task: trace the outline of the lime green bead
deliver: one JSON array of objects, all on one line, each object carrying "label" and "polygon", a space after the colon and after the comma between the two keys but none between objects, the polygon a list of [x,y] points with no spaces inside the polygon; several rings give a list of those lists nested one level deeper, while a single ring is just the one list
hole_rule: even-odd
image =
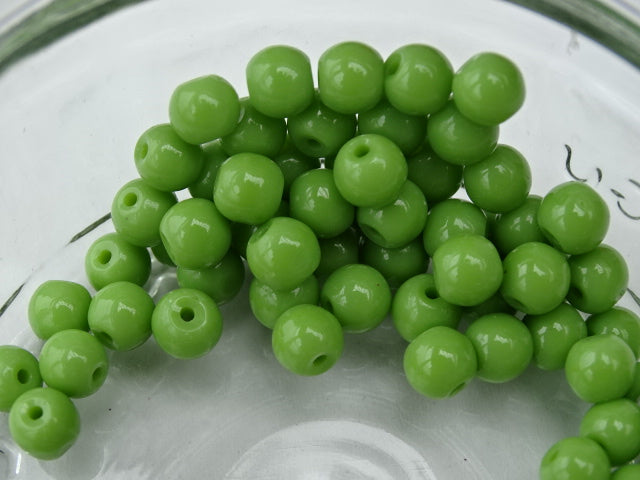
[{"label": "lime green bead", "polygon": [[314,94],[314,88],[310,62],[306,54],[292,46],[282,45],[274,45],[265,48],[255,54],[248,63],[246,69],[246,79],[251,102],[257,110],[266,115],[276,118],[283,118],[295,115],[305,109],[312,101]]},{"label": "lime green bead", "polygon": [[[243,223],[233,222],[231,223],[232,241],[232,247],[241,257],[246,258],[247,245],[251,237],[259,227],[259,225],[251,225]],[[287,201],[282,200],[278,209],[274,215],[274,217],[285,217],[289,216],[289,206]]]},{"label": "lime green bead", "polygon": [[187,142],[193,144],[203,144],[224,136],[232,132],[238,122],[240,114],[240,104],[238,96],[231,84],[221,77],[216,75],[207,75],[190,80],[179,85],[172,93],[169,104],[169,116],[171,124],[179,136]]},{"label": "lime green bead", "polygon": [[409,44],[396,49],[387,59],[385,63],[385,77],[384,86],[385,96],[394,107],[401,111],[411,115],[425,115],[434,113],[444,107],[450,96],[453,77],[453,68],[444,54],[435,48],[424,44]]},{"label": "lime green bead", "polygon": [[636,358],[640,357],[640,317],[628,309],[621,307],[613,307],[612,309],[596,314],[590,316],[586,322],[586,326],[590,335],[606,334],[610,333],[621,337],[631,348],[635,354]]},{"label": "lime green bead", "polygon": [[127,282],[116,282],[108,285],[96,293],[91,302],[88,314],[89,325],[95,337],[106,347],[118,351],[131,350],[143,344],[151,336],[151,316],[155,306],[153,300],[147,292],[138,285]]},{"label": "lime green bead", "polygon": [[367,111],[375,106],[383,98],[384,82],[384,62],[379,53],[369,46],[359,42],[348,41],[334,45],[325,51],[320,57],[318,64],[318,89],[322,102],[335,111],[346,114],[353,114]]},{"label": "lime green bead", "polygon": [[11,345],[2,345],[0,348],[0,411],[7,412],[18,397],[29,390],[42,386],[42,379],[40,374],[38,361],[33,354],[23,348]]},{"label": "lime green bead", "polygon": [[417,153],[407,158],[408,172],[408,179],[415,183],[421,190],[430,206],[449,198],[458,191],[461,185],[463,171],[463,167],[459,165],[455,165],[445,161],[436,155],[428,145],[424,145],[422,149]]},{"label": "lime green bead", "polygon": [[317,158],[306,155],[293,145],[293,143],[288,136],[284,145],[278,154],[273,157],[274,162],[280,167],[284,177],[284,189],[283,196],[288,199],[290,189],[293,182],[296,178],[305,172],[314,169],[321,168],[321,161]]},{"label": "lime green bead", "polygon": [[385,277],[391,288],[397,288],[405,281],[412,277],[426,272],[429,260],[421,241],[417,239],[404,246],[397,248],[388,248],[382,247],[366,238],[361,248],[361,262],[377,270]]},{"label": "lime green bead", "polygon": [[315,273],[320,277],[326,277],[339,268],[346,265],[358,263],[359,259],[359,236],[355,229],[351,227],[341,234],[335,237],[323,239],[319,239],[319,243],[321,254],[320,262]]},{"label": "lime green bead", "polygon": [[44,282],[35,290],[30,299],[28,307],[28,317],[29,323],[36,336],[45,340],[58,331],[69,329],[89,330],[87,314],[91,300],[91,295],[85,287],[74,282],[62,280],[50,280]]},{"label": "lime green bead", "polygon": [[146,248],[131,245],[120,235],[116,233],[110,233],[104,235],[93,242],[87,251],[85,258],[85,270],[88,280],[96,290],[116,281],[128,281],[140,285],[144,285],[148,279],[151,271],[150,255]]},{"label": "lime green bead", "polygon": [[59,458],[73,446],[80,432],[80,416],[75,406],[67,396],[52,388],[35,388],[21,395],[14,404],[9,415],[9,428],[12,437],[18,446],[32,456],[41,460],[53,460]]},{"label": "lime green bead", "polygon": [[610,480],[637,480],[640,476],[640,464],[630,464],[621,467],[612,473]]},{"label": "lime green bead", "polygon": [[159,244],[151,247],[151,251],[155,259],[159,262],[167,266],[172,267],[177,267],[173,261],[170,257],[166,249],[162,243]]},{"label": "lime green bead", "polygon": [[212,198],[214,184],[217,173],[220,166],[228,157],[222,148],[221,140],[216,140],[203,145],[202,144],[203,164],[199,175],[193,183],[189,185],[188,190],[192,197],[210,199]]},{"label": "lime green bead", "polygon": [[546,453],[541,461],[540,472],[540,480],[608,480],[610,476],[610,462],[605,452],[599,444],[593,440],[585,437],[568,437],[554,444]]},{"label": "lime green bead", "polygon": [[444,326],[434,326],[417,336],[408,346],[403,357],[403,366],[406,377],[410,385],[418,392],[428,397],[435,398],[452,397],[461,391],[475,376],[477,369],[477,359],[473,346],[466,336],[454,329]]},{"label": "lime green bead", "polygon": [[538,226],[537,219],[537,212],[542,199],[538,196],[534,195],[530,195],[520,206],[506,213],[500,214],[496,216],[490,227],[490,237],[500,253],[505,256],[512,250],[518,246],[530,242],[535,242],[548,243]]},{"label": "lime green bead", "polygon": [[160,124],[150,128],[141,135],[134,148],[134,159],[136,168],[139,174],[150,186],[159,190],[168,192],[181,190],[186,188],[198,178],[203,166],[203,155],[200,147],[188,143],[181,139],[170,124]]},{"label": "lime green bead", "polygon": [[447,199],[432,207],[427,218],[423,234],[423,242],[426,252],[432,257],[438,247],[448,240],[457,236],[472,234],[485,236],[487,229],[487,219],[485,213],[479,208],[473,204],[467,201],[459,199]]}]

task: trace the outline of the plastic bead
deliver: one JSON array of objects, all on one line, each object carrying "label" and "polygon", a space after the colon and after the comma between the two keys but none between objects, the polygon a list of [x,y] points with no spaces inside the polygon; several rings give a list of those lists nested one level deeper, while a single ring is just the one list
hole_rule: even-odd
[{"label": "plastic bead", "polygon": [[229,157],[222,148],[221,140],[216,140],[203,145],[202,144],[203,164],[199,175],[193,183],[188,186],[189,193],[195,198],[203,198],[211,200],[213,192],[213,187],[220,165]]},{"label": "plastic bead", "polygon": [[361,248],[361,263],[367,264],[377,270],[385,277],[391,288],[397,288],[405,281],[412,277],[426,272],[429,260],[421,241],[418,239],[411,242],[404,246],[397,248],[384,248],[367,239],[366,238]]},{"label": "plastic bead", "polygon": [[607,334],[613,334],[622,338],[631,348],[635,354],[636,358],[640,357],[640,317],[631,311],[622,307],[615,307],[607,311],[592,315],[586,320],[586,326],[590,335]]},{"label": "plastic bead", "polygon": [[500,253],[505,256],[512,250],[518,246],[530,242],[548,243],[538,226],[537,217],[537,212],[542,199],[538,196],[534,195],[530,195],[520,206],[508,212],[496,216],[490,225],[490,238]]},{"label": "plastic bead", "polygon": [[0,347],[0,411],[7,412],[18,397],[29,390],[42,386],[42,379],[40,374],[38,361],[33,354],[23,348],[11,345],[4,345]]},{"label": "plastic bead", "polygon": [[486,216],[482,210],[473,204],[467,201],[459,199],[447,199],[432,207],[428,214],[423,235],[423,242],[426,252],[432,257],[438,247],[446,241],[457,236],[472,234],[480,235],[484,236],[487,231],[487,220]]},{"label": "plastic bead", "polygon": [[436,155],[428,145],[424,145],[420,151],[407,158],[408,172],[408,179],[415,183],[419,187],[423,193],[427,202],[431,206],[449,198],[457,192],[461,185],[463,171],[463,167],[459,165],[455,165],[445,161]]},{"label": "plastic bead", "polygon": [[541,461],[540,472],[540,480],[608,480],[610,475],[610,462],[605,452],[600,445],[590,438],[582,437],[570,437],[559,441],[548,450]]},{"label": "plastic bead", "polygon": [[319,239],[319,243],[321,254],[320,262],[315,273],[320,277],[326,277],[339,268],[346,265],[358,263],[359,259],[359,236],[355,229],[351,227],[341,234],[335,237],[323,239]]}]

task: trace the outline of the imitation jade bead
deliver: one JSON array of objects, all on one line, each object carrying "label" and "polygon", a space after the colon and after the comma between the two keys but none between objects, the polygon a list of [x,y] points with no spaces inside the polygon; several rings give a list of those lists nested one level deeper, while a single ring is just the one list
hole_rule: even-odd
[{"label": "imitation jade bead", "polygon": [[326,277],[339,268],[346,265],[358,263],[359,259],[359,235],[353,227],[351,227],[341,234],[335,237],[323,239],[319,239],[319,243],[321,254],[320,262],[315,273],[320,277]]},{"label": "imitation jade bead", "polygon": [[388,248],[382,247],[366,238],[361,248],[361,261],[377,270],[385,277],[391,288],[397,288],[405,281],[412,277],[426,272],[429,259],[420,240],[415,240],[402,247],[396,248]]},{"label": "imitation jade bead", "polygon": [[29,323],[36,336],[45,340],[58,331],[69,329],[89,330],[87,314],[91,300],[91,295],[85,287],[75,282],[60,280],[50,280],[44,282],[35,290],[30,299],[28,307],[28,317]]},{"label": "imitation jade bead", "polygon": [[561,440],[553,445],[546,453],[541,461],[540,472],[540,480],[609,480],[611,465],[606,453],[600,445],[592,439],[584,437],[570,437]]},{"label": "imitation jade bead", "polygon": [[462,166],[452,164],[443,160],[436,155],[428,145],[424,145],[422,149],[417,153],[407,158],[408,172],[408,179],[415,183],[422,191],[429,205],[433,205],[449,198],[458,191],[461,185],[463,170]]},{"label": "imitation jade bead", "polygon": [[423,242],[426,252],[432,257],[438,247],[446,241],[457,236],[470,234],[485,235],[487,231],[487,219],[485,213],[479,208],[473,204],[467,201],[459,199],[447,199],[433,206],[429,212],[425,225],[423,236]]},{"label": "imitation jade bead", "polygon": [[188,189],[192,197],[210,199],[212,198],[213,188],[219,167],[228,157],[222,148],[220,140],[216,140],[202,145],[203,158],[203,166],[199,175],[193,183],[189,185]]},{"label": "imitation jade bead", "polygon": [[490,232],[490,238],[500,253],[505,256],[512,250],[518,246],[530,242],[539,242],[546,243],[547,241],[538,226],[537,219],[537,212],[542,199],[538,196],[534,195],[530,195],[520,206],[508,212],[496,216],[491,223]]},{"label": "imitation jade bead", "polygon": [[587,329],[590,335],[605,334],[613,334],[622,338],[630,346],[637,358],[640,357],[640,319],[634,312],[622,307],[615,307],[607,311],[592,315],[587,319],[586,324]]},{"label": "imitation jade bead", "polygon": [[629,464],[619,468],[611,474],[610,480],[637,480],[640,476],[640,464]]},{"label": "imitation jade bead", "polygon": [[18,397],[27,391],[42,386],[42,381],[38,361],[33,354],[23,348],[11,345],[2,345],[0,348],[0,411],[7,412]]}]

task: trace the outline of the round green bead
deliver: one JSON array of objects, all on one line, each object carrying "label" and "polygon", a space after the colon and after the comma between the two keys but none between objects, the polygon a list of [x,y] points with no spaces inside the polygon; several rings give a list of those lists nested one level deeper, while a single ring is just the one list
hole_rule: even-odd
[{"label": "round green bead", "polygon": [[220,166],[228,157],[222,148],[221,140],[216,140],[202,145],[203,161],[203,166],[199,175],[193,183],[189,185],[188,189],[192,197],[199,198],[211,199],[213,194],[213,188],[216,176]]},{"label": "round green bead", "polygon": [[538,226],[537,217],[537,212],[542,199],[538,196],[534,195],[530,195],[520,206],[506,213],[497,215],[491,224],[490,229],[490,238],[500,253],[505,256],[512,250],[520,245],[530,242],[539,242],[546,243],[547,241]]},{"label": "round green bead", "polygon": [[27,391],[42,386],[42,381],[38,361],[33,354],[23,348],[11,345],[2,345],[0,348],[0,411],[7,412],[18,397]]},{"label": "round green bead", "polygon": [[485,236],[487,229],[487,219],[485,213],[479,208],[473,204],[467,201],[459,199],[447,199],[433,206],[429,212],[425,225],[423,236],[423,242],[426,252],[432,257],[438,247],[448,240],[457,236],[472,234]]},{"label": "round green bead", "polygon": [[384,62],[379,53],[369,46],[359,42],[349,41],[334,45],[321,54],[318,64],[318,90],[323,103],[338,112],[346,114],[353,114],[367,111],[375,106],[383,97],[384,83]]},{"label": "round green bead", "polygon": [[231,84],[221,77],[216,75],[207,75],[190,80],[179,85],[172,94],[169,104],[169,116],[171,124],[179,136],[187,142],[193,144],[202,144],[224,136],[232,132],[238,123],[240,114],[240,104],[238,96]]},{"label": "round green bead", "polygon": [[285,144],[279,153],[273,157],[274,162],[279,166],[282,171],[284,178],[284,190],[283,195],[288,198],[290,189],[293,182],[297,177],[310,170],[316,169],[321,167],[321,163],[318,158],[309,156],[301,152],[293,143],[288,136]]},{"label": "round green bead", "polygon": [[605,452],[600,445],[590,438],[582,437],[570,437],[561,440],[553,445],[546,453],[541,461],[540,472],[540,480],[608,480],[610,476],[610,462]]},{"label": "round green bead", "polygon": [[611,474],[610,480],[637,480],[640,476],[640,464],[629,464],[619,468]]},{"label": "round green bead", "polygon": [[378,271],[385,277],[391,288],[397,288],[405,281],[412,277],[426,272],[429,260],[421,241],[417,239],[404,246],[397,248],[388,248],[382,247],[366,238],[361,249],[361,259],[363,263],[372,267]]},{"label": "round green bead", "polygon": [[498,291],[486,300],[476,305],[467,307],[463,307],[463,318],[472,321],[485,315],[496,313],[501,313],[512,314],[516,313],[514,308],[509,305]]},{"label": "round green bead", "polygon": [[326,277],[339,268],[346,265],[358,263],[359,259],[359,236],[355,229],[351,227],[341,234],[331,238],[319,239],[319,244],[321,253],[320,262],[315,273],[321,277]]},{"label": "round green bead", "polygon": [[640,317],[633,312],[623,307],[613,307],[612,309],[596,314],[592,315],[587,319],[586,324],[587,329],[590,335],[607,334],[613,334],[622,338],[631,348],[635,354],[636,358],[640,357]]},{"label": "round green bead", "polygon": [[[247,245],[251,237],[259,227],[259,225],[251,225],[243,223],[233,222],[230,224],[232,235],[232,247],[241,257],[246,258]],[[274,217],[285,217],[289,216],[289,206],[287,201],[282,200],[278,209],[274,215]]]},{"label": "round green bead", "polygon": [[436,155],[428,145],[424,145],[422,149],[417,153],[407,158],[408,172],[408,179],[415,183],[422,191],[429,205],[433,205],[449,198],[458,191],[461,185],[463,171],[463,167],[459,165],[455,165],[445,161]]},{"label": "round green bead", "polygon": [[91,302],[88,314],[89,325],[95,337],[106,347],[118,351],[131,350],[143,344],[151,336],[151,316],[155,306],[153,300],[147,292],[138,285],[128,282],[116,282],[108,285],[96,293]]},{"label": "round green bead", "polygon": [[45,340],[58,331],[69,329],[89,330],[87,314],[91,300],[91,295],[85,287],[77,283],[63,280],[50,280],[44,282],[35,290],[30,299],[28,307],[28,317],[29,323],[36,336]]}]

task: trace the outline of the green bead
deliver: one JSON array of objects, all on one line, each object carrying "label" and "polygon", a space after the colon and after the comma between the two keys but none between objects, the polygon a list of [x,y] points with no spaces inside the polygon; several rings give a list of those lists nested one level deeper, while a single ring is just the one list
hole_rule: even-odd
[{"label": "green bead", "polygon": [[160,124],[150,128],[141,135],[134,148],[134,159],[136,168],[139,174],[150,186],[159,190],[168,192],[181,190],[187,187],[197,179],[202,169],[203,163],[203,155],[200,147],[188,143],[181,139],[170,124]]},{"label": "green bead", "polygon": [[107,377],[109,362],[103,345],[92,335],[84,331],[71,329],[58,332],[49,338],[43,346],[40,355],[40,372],[45,383],[70,397],[80,398],[88,396],[96,392],[102,385]]},{"label": "green bead", "polygon": [[320,261],[320,249],[317,238],[311,229],[302,222],[292,218],[282,217],[275,217],[258,228],[248,241],[247,248],[247,263],[254,276],[275,290],[291,290],[301,283],[317,269]]},{"label": "green bead", "polygon": [[490,238],[500,253],[505,256],[512,250],[518,246],[530,242],[539,242],[546,243],[547,241],[538,226],[537,219],[537,212],[542,199],[538,196],[534,195],[530,195],[520,206],[506,213],[497,215],[491,224],[490,231]]},{"label": "green bead", "polygon": [[240,114],[240,104],[238,96],[231,84],[221,77],[216,75],[207,75],[190,80],[181,84],[173,91],[169,105],[169,116],[171,124],[179,136],[187,142],[193,144],[203,144],[231,133],[237,125]]},{"label": "green bead", "polygon": [[196,269],[203,268],[219,263],[227,252],[231,243],[231,234],[229,223],[218,210],[212,201],[199,198],[185,199],[173,206],[163,218],[160,227],[162,242],[174,263],[182,268]]},{"label": "green bead", "polygon": [[530,242],[518,246],[507,255],[503,262],[504,275],[500,291],[504,299],[512,306],[518,310],[528,314],[540,315],[551,311],[561,304],[568,292],[571,279],[569,266],[564,255],[547,244],[535,242]]},{"label": "green bead", "polygon": [[637,358],[640,357],[640,317],[628,309],[620,307],[613,307],[612,309],[596,314],[592,315],[587,319],[586,324],[587,329],[590,335],[606,334],[610,333],[621,337],[631,348]]},{"label": "green bead", "polygon": [[472,343],[478,356],[478,378],[491,383],[503,383],[511,380],[523,373],[530,363],[532,358],[534,349],[531,334],[525,325],[517,318],[512,315],[501,313],[494,313],[477,318],[467,329],[465,333]]},{"label": "green bead", "polygon": [[151,326],[153,335],[160,348],[173,357],[180,359],[191,359],[200,357],[211,351],[221,337],[222,331],[222,317],[219,309],[215,302],[207,295],[201,291],[187,288],[178,288],[164,295],[158,302],[152,315]]},{"label": "green bead", "polygon": [[384,82],[384,62],[379,53],[369,46],[359,42],[349,41],[334,45],[325,51],[320,57],[318,64],[318,89],[322,102],[335,111],[346,114],[353,114],[367,111],[375,106],[383,98]]},{"label": "green bead", "polygon": [[584,312],[594,314],[604,312],[612,308],[625,293],[628,285],[629,273],[626,262],[620,253],[612,247],[602,244],[589,252],[569,257],[568,263],[571,271],[571,284],[567,296],[567,300],[578,309]]},{"label": "green bead", "polygon": [[589,252],[599,245],[604,238],[608,230],[610,216],[608,207],[604,201],[594,189],[582,182],[570,181],[552,188],[542,200],[538,210],[538,224],[543,234],[554,247],[568,254],[575,255]]},{"label": "green bead", "polygon": [[106,347],[118,351],[131,350],[143,344],[151,336],[151,316],[155,306],[153,300],[147,292],[138,285],[128,282],[116,282],[108,285],[96,293],[91,302],[88,314],[89,325],[95,337]]},{"label": "green bead", "polygon": [[188,189],[192,197],[210,199],[212,198],[214,182],[220,166],[229,156],[222,150],[221,140],[216,140],[202,145],[203,159],[203,166],[199,175],[193,183],[189,185]]},{"label": "green bead", "polygon": [[486,300],[476,305],[462,308],[463,316],[472,321],[482,316],[495,313],[503,313],[512,314],[516,313],[514,308],[509,305],[498,291]]},{"label": "green bead", "polygon": [[619,337],[611,334],[590,336],[577,341],[568,353],[565,365],[565,373],[569,384],[579,398],[590,403],[600,403],[623,397],[629,390],[633,384],[636,364],[636,359],[631,348]]},{"label": "green bead", "polygon": [[612,473],[610,480],[637,480],[640,476],[640,464],[630,464],[621,467]]},{"label": "green bead", "polygon": [[306,376],[313,376],[321,374],[330,369],[337,361],[341,357],[344,346],[344,335],[340,324],[334,315],[320,307],[313,305],[302,304],[291,307],[279,316],[273,328],[272,337],[272,347],[276,358],[283,367],[296,374]]},{"label": "green bead", "polygon": [[162,243],[151,247],[151,251],[155,259],[164,265],[171,267],[176,267],[175,263],[171,259],[166,249]]},{"label": "green bead", "polygon": [[503,276],[502,262],[496,249],[490,241],[479,235],[464,235],[451,238],[441,245],[435,252],[432,258],[433,272],[438,293],[447,302],[462,306],[472,306],[482,303],[497,292],[501,284]]},{"label": "green bead", "polygon": [[221,165],[214,185],[213,200],[221,214],[231,221],[252,224],[260,224],[271,218],[277,210],[282,199],[284,184],[284,177],[277,164],[265,156],[253,153],[239,153],[232,156]]},{"label": "green bead", "polygon": [[131,245],[120,235],[116,233],[108,233],[94,241],[87,251],[85,258],[85,270],[88,280],[97,291],[110,283],[118,281],[127,281],[143,286],[148,279],[151,269],[150,255],[146,248]]},{"label": "green bead", "polygon": [[401,188],[396,199],[391,203],[383,207],[361,207],[357,209],[356,217],[358,225],[366,237],[380,246],[387,248],[401,248],[420,236],[424,229],[428,211],[427,203],[421,190],[412,182],[407,179]]},{"label": "green bead", "polygon": [[[252,236],[259,227],[258,225],[251,225],[243,223],[231,222],[232,242],[232,247],[241,257],[246,258],[247,245],[251,236]],[[288,202],[282,200],[280,205],[273,217],[284,217],[289,216],[289,209]]]},{"label": "green bead", "polygon": [[640,452],[640,406],[628,399],[620,399],[597,404],[591,407],[584,416],[580,425],[580,435],[594,440],[602,446],[610,459],[612,465],[616,466],[632,461]]},{"label": "green bead", "polygon": [[540,480],[609,480],[611,465],[606,453],[598,443],[586,437],[568,437],[554,444],[546,453],[541,461],[540,472]]},{"label": "green bead", "polygon": [[366,238],[361,249],[361,259],[363,263],[372,267],[378,271],[385,277],[391,288],[397,288],[405,281],[412,277],[426,272],[429,260],[421,241],[417,239],[404,246],[397,248],[388,248],[382,247]]},{"label": "green bead", "polygon": [[352,204],[359,207],[382,207],[391,203],[397,198],[407,178],[408,170],[406,160],[400,149],[390,140],[385,137],[374,134],[365,134],[353,138],[343,145],[336,156],[333,168],[336,185],[343,197]]},{"label": "green bead", "polygon": [[475,376],[477,369],[477,359],[473,346],[466,336],[454,329],[444,326],[434,326],[417,336],[409,345],[405,351],[403,359],[403,366],[406,377],[410,385],[418,392],[428,397],[437,398],[452,397],[461,391]]},{"label": "green bead", "polygon": [[245,274],[245,267],[239,254],[232,250],[229,250],[219,263],[213,266],[200,269],[189,269],[178,267],[176,272],[179,286],[183,288],[189,288],[199,290],[205,293],[213,299],[217,305],[221,305],[230,301],[238,294],[244,282]]},{"label": "green bead", "polygon": [[541,315],[527,315],[523,321],[531,333],[534,349],[534,362],[538,368],[545,370],[557,370],[564,367],[567,355],[572,346],[579,340],[587,336],[587,327],[579,312],[568,303],[562,303],[551,311]]},{"label": "green bead", "polygon": [[501,55],[490,52],[485,52],[476,55],[466,61],[454,76],[452,85],[453,99],[460,112],[471,120],[481,125],[497,125],[505,121],[518,111],[524,102],[525,96],[525,87],[522,75],[518,68],[512,61]]},{"label": "green bead", "polygon": [[459,199],[448,199],[439,203],[431,208],[426,221],[423,236],[423,242],[426,252],[432,257],[438,247],[448,240],[457,236],[472,234],[480,235],[484,236],[487,231],[487,219],[485,213],[479,208],[473,204],[467,201]]},{"label": "green bead", "polygon": [[304,173],[293,181],[289,195],[290,211],[290,216],[308,225],[319,238],[329,238],[334,237],[342,233],[352,225],[355,217],[355,208],[342,197],[335,184],[333,171],[329,169],[314,169]]},{"label": "green bead", "polygon": [[359,264],[352,264],[340,268],[332,273],[325,282],[320,293],[320,305],[334,314],[346,332],[355,333],[362,333],[373,329],[381,323],[389,312],[391,305],[392,294],[388,284],[382,275],[370,266]]},{"label": "green bead", "polygon": [[499,127],[478,125],[465,117],[459,112],[454,104],[450,102],[444,108],[430,116],[427,125],[427,138],[432,149],[442,159],[453,164],[466,166],[480,161],[492,153],[496,149],[499,133]]},{"label": "green bead", "polygon": [[20,396],[13,405],[9,415],[9,428],[13,439],[19,447],[33,457],[42,460],[53,460],[62,456],[75,442],[80,432],[80,416],[72,401],[64,394],[52,388],[34,388]]},{"label": "green bead", "polygon": [[0,411],[8,412],[12,405],[17,398],[24,393],[30,390],[42,386],[42,381],[38,361],[33,354],[23,348],[11,345],[2,345],[0,348]]},{"label": "green bead", "polygon": [[358,130],[359,134],[378,134],[386,137],[395,143],[402,151],[406,155],[414,153],[424,142],[426,134],[427,117],[423,115],[408,115],[395,108],[385,100],[383,100],[373,108],[358,115]]},{"label": "green bead", "polygon": [[429,205],[433,205],[449,198],[458,191],[461,185],[463,170],[462,166],[450,163],[443,160],[434,153],[426,144],[419,152],[407,158],[408,172],[408,179],[415,183],[422,191]]},{"label": "green bead", "polygon": [[314,94],[313,78],[309,58],[301,51],[293,47],[284,45],[274,45],[265,48],[254,55],[247,64],[246,71],[246,79],[251,102],[257,110],[266,115],[276,118],[283,118],[295,115],[305,109],[312,101]]},{"label": "green bead", "polygon": [[513,210],[523,204],[529,193],[531,186],[531,171],[528,163],[524,156],[514,148],[506,145],[498,145],[494,152],[482,160],[464,168],[463,179],[466,192],[473,203],[486,211],[497,213],[505,213]]},{"label": "green bead", "polygon": [[282,171],[284,178],[284,191],[283,195],[288,198],[289,192],[293,181],[302,174],[310,170],[320,168],[321,164],[318,158],[309,156],[301,152],[288,137],[285,144],[279,153],[273,159],[275,163],[279,166]]},{"label": "green bead", "polygon": [[111,208],[111,217],[115,229],[125,240],[133,245],[145,247],[154,246],[161,243],[159,228],[162,217],[178,201],[173,193],[160,191],[150,186],[143,179],[136,179],[127,183],[119,189],[113,200]]},{"label": "green bead", "polygon": [[91,295],[85,287],[74,282],[59,280],[50,280],[44,282],[35,290],[30,299],[28,307],[28,317],[29,323],[36,336],[44,340],[61,330],[70,329],[89,330],[87,314],[91,300]]},{"label": "green bead", "polygon": [[386,97],[393,106],[399,110],[411,115],[425,115],[434,113],[444,107],[450,97],[453,74],[453,68],[442,52],[430,46],[421,44],[409,44],[396,49],[387,59],[385,63],[385,72],[384,89]]},{"label": "green bead", "polygon": [[273,329],[276,322],[280,315],[289,309],[297,305],[305,304],[314,305],[318,303],[320,292],[319,282],[315,276],[311,275],[299,285],[290,290],[284,291],[275,290],[254,277],[251,282],[249,289],[249,301],[252,312],[258,321],[267,328]]},{"label": "green bead", "polygon": [[640,398],[640,366],[637,362],[634,370],[634,374],[631,387],[625,395],[625,397],[637,403]]},{"label": "green bead", "polygon": [[411,342],[419,335],[428,329],[438,326],[443,326],[455,329],[458,325],[461,317],[461,308],[451,304],[440,298],[435,287],[435,282],[432,275],[426,273],[422,273],[407,280],[399,287],[392,300],[391,315],[396,330],[406,341]]},{"label": "green bead", "polygon": [[359,257],[359,236],[355,229],[351,227],[341,234],[335,237],[323,239],[319,239],[319,243],[321,254],[320,262],[315,273],[321,277],[326,277],[339,268],[346,265],[358,263]]}]

